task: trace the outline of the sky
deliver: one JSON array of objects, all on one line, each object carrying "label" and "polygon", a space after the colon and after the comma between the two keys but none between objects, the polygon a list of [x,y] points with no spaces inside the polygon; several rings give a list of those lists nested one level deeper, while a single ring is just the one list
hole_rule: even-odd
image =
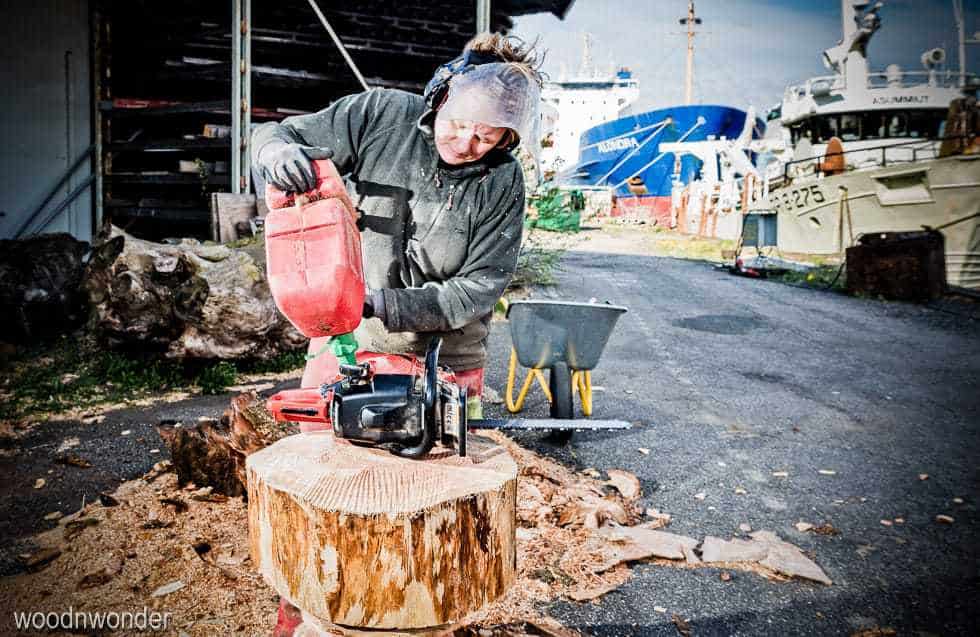
[{"label": "sky", "polygon": [[[752,104],[760,116],[779,101],[785,86],[830,73],[821,62],[822,51],[836,45],[841,37],[840,0],[695,0],[696,13],[704,21],[695,40],[694,102],[730,105],[745,109]],[[630,68],[640,83],[640,97],[631,110],[638,112],[683,103],[686,34],[678,19],[687,15],[687,0],[576,0],[563,21],[547,13],[517,17],[512,33],[526,40],[539,39],[539,45],[548,52],[543,70],[557,80],[563,67],[572,72],[581,66],[584,32],[591,35],[593,62],[606,70],[611,64]],[[925,50],[945,45],[948,65],[958,71],[957,42],[950,0],[887,0],[879,12],[883,26],[872,38],[868,51],[871,70],[883,70],[889,64],[898,64],[905,70],[923,70],[919,57]],[[980,0],[963,0],[967,38],[980,29]],[[980,73],[980,45],[967,44],[967,69]]]}]

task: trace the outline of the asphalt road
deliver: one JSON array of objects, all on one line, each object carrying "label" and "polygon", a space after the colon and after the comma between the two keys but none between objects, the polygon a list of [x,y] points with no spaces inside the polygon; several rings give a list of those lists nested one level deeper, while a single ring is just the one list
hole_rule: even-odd
[{"label": "asphalt road", "polygon": [[[595,394],[594,417],[620,418],[639,423],[630,432],[578,433],[567,447],[555,447],[533,432],[517,436],[524,444],[578,468],[625,469],[638,475],[645,491],[643,503],[674,515],[668,530],[696,537],[737,535],[740,523],[773,531],[810,554],[834,582],[831,587],[801,582],[777,583],[745,572],[724,583],[715,569],[684,570],[638,564],[631,582],[595,603],[558,603],[548,610],[569,627],[594,635],[677,635],[671,616],[675,613],[688,620],[695,635],[849,634],[870,627],[893,628],[900,634],[976,634],[980,588],[976,502],[980,494],[980,326],[975,305],[968,302],[929,307],[869,300],[728,275],[700,262],[649,257],[571,252],[566,255],[557,288],[536,290],[535,297],[582,301],[594,298],[631,308],[617,325],[592,380],[604,390]],[[507,328],[492,335],[493,367],[488,380],[493,388],[503,391],[510,340]],[[840,535],[824,536],[797,532],[794,523],[832,524]],[[545,416],[548,407],[538,391],[527,412]],[[953,516],[953,525],[935,522],[937,513]],[[898,517],[906,522],[886,527],[879,521]]]},{"label": "asphalt road", "polygon": [[[595,603],[557,603],[547,610],[568,626],[595,635],[676,635],[672,614],[688,619],[694,635],[848,634],[874,626],[895,628],[899,634],[974,634],[980,590],[976,504],[980,495],[980,305],[965,303],[928,307],[859,299],[723,274],[702,263],[650,257],[571,252],[564,259],[558,287],[535,290],[535,297],[585,301],[593,297],[631,308],[617,325],[594,376],[596,417],[622,418],[639,424],[629,431],[577,434],[568,446],[551,445],[539,434],[520,434],[520,442],[578,468],[625,469],[638,474],[644,489],[643,503],[674,515],[668,530],[701,538],[708,534],[730,538],[742,523],[775,532],[809,552],[835,583],[830,587],[802,582],[776,583],[739,571],[730,582],[721,582],[715,569],[683,570],[647,565],[635,565],[633,580]],[[88,425],[70,421],[45,423],[22,441],[18,455],[0,457],[0,576],[17,570],[16,555],[29,549],[27,536],[55,523],[42,520],[46,512],[73,512],[81,502],[142,474],[167,451],[152,427],[161,419],[218,415],[229,403],[226,395],[112,412],[103,423]],[[497,323],[491,337],[492,362],[487,383],[503,392],[510,341],[507,323]],[[70,436],[80,439],[72,451],[94,463],[86,470],[52,463],[53,451]],[[836,537],[798,533],[797,522],[830,523],[841,532]],[[525,414],[543,416],[548,409],[539,391],[531,396]],[[954,524],[937,524],[936,514],[952,515]],[[898,517],[906,522],[885,527],[879,521]],[[44,489],[32,488],[39,477],[47,479]],[[499,407],[489,407],[487,416],[502,415]]]}]

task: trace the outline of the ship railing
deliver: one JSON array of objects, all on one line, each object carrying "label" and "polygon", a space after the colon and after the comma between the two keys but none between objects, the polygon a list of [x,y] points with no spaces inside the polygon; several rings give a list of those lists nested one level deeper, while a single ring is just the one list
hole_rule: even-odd
[{"label": "ship railing", "polygon": [[[958,88],[964,80],[967,86],[977,85],[978,77],[975,73],[966,73],[961,80],[960,72],[951,70],[941,71],[926,71],[877,71],[868,73],[865,88],[871,89],[888,88],[906,88],[924,85],[939,88]],[[845,77],[842,75],[815,76],[802,83],[790,86],[784,91],[784,101],[789,102],[800,101],[818,94],[824,94],[832,90],[844,90],[848,88]]]},{"label": "ship railing", "polygon": [[[890,164],[901,164],[936,158],[939,152],[938,144],[946,141],[971,139],[975,136],[965,135],[957,135],[938,138],[925,138],[902,143],[850,149],[834,153],[827,153],[789,161],[784,164],[782,178],[785,183],[791,182],[794,177],[798,177],[819,172],[818,164],[831,157],[842,156],[846,159],[848,155],[854,156],[859,153],[871,159],[871,154],[880,153],[880,160],[875,163],[875,167],[886,167]],[[866,160],[861,165],[848,167],[847,171],[866,167]],[[889,159],[889,151],[892,155]]]}]

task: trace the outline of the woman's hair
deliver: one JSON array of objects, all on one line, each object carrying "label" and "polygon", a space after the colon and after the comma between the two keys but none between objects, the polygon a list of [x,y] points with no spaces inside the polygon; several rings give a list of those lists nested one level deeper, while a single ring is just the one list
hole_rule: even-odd
[{"label": "woman's hair", "polygon": [[465,45],[464,50],[472,50],[482,53],[493,54],[505,63],[509,63],[518,69],[527,77],[541,86],[543,80],[540,69],[544,61],[544,55],[536,50],[536,42],[528,43],[515,36],[507,36],[497,33],[483,33],[474,37]]},{"label": "woman's hair", "polygon": [[[529,80],[534,82],[540,87],[544,81],[540,69],[544,61],[544,54],[536,50],[537,41],[529,43],[515,36],[508,36],[497,33],[482,33],[471,39],[464,47],[464,51],[473,50],[481,53],[492,54],[517,70]],[[516,144],[518,137],[517,133],[511,129],[507,129],[497,147],[506,148]]]}]

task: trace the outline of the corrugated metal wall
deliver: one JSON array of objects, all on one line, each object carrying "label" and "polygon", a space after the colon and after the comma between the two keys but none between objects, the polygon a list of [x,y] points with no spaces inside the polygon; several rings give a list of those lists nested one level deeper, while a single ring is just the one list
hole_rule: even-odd
[{"label": "corrugated metal wall", "polygon": [[[62,174],[91,143],[91,91],[89,1],[85,0],[0,0],[0,163],[0,238],[11,238],[29,214],[55,185]],[[31,231],[53,232],[66,231],[83,240],[90,240],[92,233],[92,191],[91,186],[45,228],[31,227]],[[45,210],[53,210],[92,170],[92,163],[86,160],[52,199]]]}]

